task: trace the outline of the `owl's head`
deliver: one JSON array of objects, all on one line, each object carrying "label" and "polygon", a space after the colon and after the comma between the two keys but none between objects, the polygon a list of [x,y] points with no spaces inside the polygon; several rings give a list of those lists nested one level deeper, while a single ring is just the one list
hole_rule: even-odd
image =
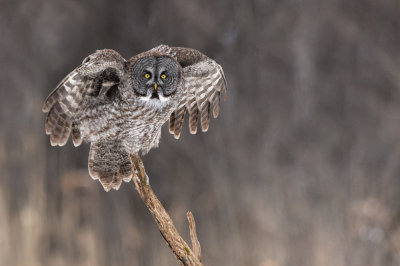
[{"label": "owl's head", "polygon": [[147,101],[157,101],[166,102],[176,93],[181,77],[181,66],[174,60],[167,56],[147,56],[137,60],[133,66],[132,71],[133,87],[138,96]]}]

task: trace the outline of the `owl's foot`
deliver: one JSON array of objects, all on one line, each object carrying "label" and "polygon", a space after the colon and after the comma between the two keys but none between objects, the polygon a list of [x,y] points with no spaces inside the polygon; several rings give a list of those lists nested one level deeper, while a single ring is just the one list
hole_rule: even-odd
[{"label": "owl's foot", "polygon": [[[141,183],[141,181],[139,177],[142,171],[145,175],[145,185],[148,186],[149,186],[149,178],[146,172],[145,171],[143,163],[141,159],[140,160],[140,155],[137,154],[133,156],[133,161],[136,161],[136,169],[134,166],[134,175],[136,179],[136,180],[140,185]],[[137,167],[141,168],[142,169],[137,169]],[[134,164],[135,166],[135,163]]]},{"label": "owl's foot", "polygon": [[[138,178],[138,173],[139,172],[135,171],[135,177],[138,183],[141,183],[140,180],[139,176]],[[149,186],[149,178],[147,174],[146,175],[146,186]]]}]

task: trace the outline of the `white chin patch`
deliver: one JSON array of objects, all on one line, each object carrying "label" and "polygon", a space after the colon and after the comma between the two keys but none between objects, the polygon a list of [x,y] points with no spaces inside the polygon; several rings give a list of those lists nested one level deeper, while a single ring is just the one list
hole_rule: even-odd
[{"label": "white chin patch", "polygon": [[169,101],[169,97],[162,96],[164,95],[161,93],[159,95],[159,99],[161,102],[165,102]]},{"label": "white chin patch", "polygon": [[145,96],[138,97],[145,102],[155,105],[159,105],[163,103],[168,102],[170,100],[169,97],[165,97],[161,92],[158,92],[156,96],[150,93],[149,95]]}]

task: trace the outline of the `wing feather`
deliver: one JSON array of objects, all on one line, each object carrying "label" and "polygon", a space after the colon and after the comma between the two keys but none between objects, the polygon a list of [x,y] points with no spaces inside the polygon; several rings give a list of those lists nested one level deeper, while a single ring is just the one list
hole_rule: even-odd
[{"label": "wing feather", "polygon": [[201,127],[203,132],[204,132],[208,131],[210,119],[210,102],[206,101],[202,107],[201,112]]},{"label": "wing feather", "polygon": [[178,139],[179,139],[183,125],[184,121],[184,118],[187,110],[185,104],[184,106],[184,102],[179,109],[178,108],[175,112],[174,111],[175,115],[174,132],[173,133],[175,138]]},{"label": "wing feather", "polygon": [[169,130],[177,139],[180,136],[185,113],[188,112],[189,116],[189,130],[191,134],[196,134],[200,115],[201,128],[203,132],[207,131],[209,127],[211,110],[215,119],[219,115],[221,98],[226,100],[226,95],[227,85],[224,73],[222,67],[213,60],[196,50],[187,48],[175,47],[170,47],[163,45],[155,48],[154,50],[163,51],[176,59],[181,65],[183,69],[184,89],[185,90],[183,99],[176,110],[172,114],[170,118],[170,125]]},{"label": "wing feather", "polygon": [[195,134],[197,133],[198,121],[198,117],[199,111],[196,105],[192,110],[188,111],[190,112],[189,119],[189,129],[191,134]]},{"label": "wing feather", "polygon": [[46,134],[50,136],[50,141],[53,146],[64,146],[68,140],[69,136],[72,135],[72,139],[75,146],[79,146],[82,142],[82,136],[77,125],[73,124],[73,120],[74,116],[80,109],[84,108],[84,102],[90,102],[83,100],[93,97],[97,97],[101,91],[106,91],[113,86],[119,83],[119,75],[123,74],[125,60],[115,51],[107,49],[103,50],[99,50],[86,58],[81,65],[80,65],[64,78],[46,99],[41,110],[47,113],[45,128]]},{"label": "wing feather", "polygon": [[169,132],[172,134],[174,134],[175,122],[176,121],[175,116],[175,112],[173,112],[170,117],[169,122]]},{"label": "wing feather", "polygon": [[216,92],[212,99],[213,109],[213,117],[216,118],[218,117],[220,109],[220,92]]},{"label": "wing feather", "polygon": [[80,146],[83,140],[81,133],[79,129],[76,124],[73,123],[72,126],[72,132],[71,130],[72,140],[75,147]]}]

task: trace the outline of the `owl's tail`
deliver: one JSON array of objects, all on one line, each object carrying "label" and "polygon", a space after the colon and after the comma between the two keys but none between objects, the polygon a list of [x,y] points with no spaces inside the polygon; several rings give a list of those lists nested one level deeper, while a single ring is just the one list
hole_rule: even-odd
[{"label": "owl's tail", "polygon": [[119,141],[115,140],[108,141],[96,142],[91,144],[89,155],[88,166],[90,176],[94,179],[98,179],[106,192],[112,189],[118,190],[122,182],[123,181],[128,182],[132,179],[131,163],[128,154]]}]

